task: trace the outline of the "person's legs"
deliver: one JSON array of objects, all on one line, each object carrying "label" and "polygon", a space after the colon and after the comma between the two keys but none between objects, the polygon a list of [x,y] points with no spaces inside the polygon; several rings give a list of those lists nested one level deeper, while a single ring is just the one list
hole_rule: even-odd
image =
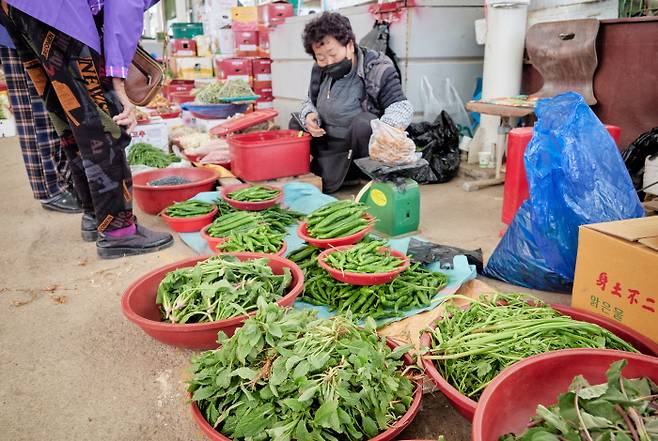
[{"label": "person's legs", "polygon": [[67,188],[65,176],[68,166],[61,151],[59,138],[55,132],[49,120],[43,104],[31,82],[27,77],[20,59],[16,50],[0,46],[0,56],[5,74],[9,97],[13,110],[28,179],[35,199],[39,200],[44,208],[67,213],[78,213],[82,211],[78,200]]}]

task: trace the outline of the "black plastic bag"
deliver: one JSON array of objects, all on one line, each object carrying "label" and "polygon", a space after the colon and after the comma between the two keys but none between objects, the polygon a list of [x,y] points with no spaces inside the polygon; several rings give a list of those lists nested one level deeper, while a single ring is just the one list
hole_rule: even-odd
[{"label": "black plastic bag", "polygon": [[412,238],[410,241],[407,252],[411,257],[414,262],[425,264],[429,264],[436,261],[440,262],[441,268],[451,268],[453,263],[453,258],[458,255],[466,255],[469,264],[476,266],[478,274],[483,271],[483,256],[482,249],[472,250],[467,250],[450,246],[432,243],[433,242],[422,241]]},{"label": "black plastic bag", "polygon": [[[629,173],[635,189],[639,191],[643,188],[643,180],[645,161],[648,156],[653,156],[658,154],[658,126],[638,136],[636,140],[631,143],[627,149],[623,152],[622,157]],[[642,199],[644,194],[637,195]]]},{"label": "black plastic bag", "polygon": [[429,169],[429,165],[426,160],[421,158],[414,163],[408,164],[391,166],[381,162],[373,160],[368,157],[366,158],[359,158],[354,161],[355,165],[365,174],[371,179],[381,181],[393,181],[408,178],[416,180],[416,176],[426,174]]},{"label": "black plastic bag", "polygon": [[459,130],[447,113],[443,111],[433,122],[412,123],[407,129],[408,134],[422,154],[422,158],[429,162],[429,167],[424,174],[417,175],[414,179],[421,184],[441,183],[450,181],[457,174],[460,162],[459,141]]},{"label": "black plastic bag", "polygon": [[397,56],[390,46],[390,36],[389,23],[386,22],[376,21],[373,27],[373,29],[360,40],[359,45],[366,48],[382,53],[389,57],[391,60],[400,78],[401,78],[401,72],[397,60]]}]

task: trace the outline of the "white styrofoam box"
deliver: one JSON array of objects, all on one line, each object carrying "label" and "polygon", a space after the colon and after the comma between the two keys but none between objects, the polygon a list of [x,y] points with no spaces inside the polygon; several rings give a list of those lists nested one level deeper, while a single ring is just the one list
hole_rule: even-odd
[{"label": "white styrofoam box", "polygon": [[15,120],[14,118],[8,118],[6,119],[0,119],[0,137],[12,137],[17,135]]},{"label": "white styrofoam box", "polygon": [[217,54],[221,54],[223,58],[225,58],[233,55],[235,50],[235,43],[233,30],[229,28],[225,28],[221,29],[218,29],[211,32],[211,44],[213,53]]},{"label": "white styrofoam box", "polygon": [[[643,188],[655,183],[658,179],[658,156],[654,156],[653,158],[647,157],[645,161],[645,166],[643,180]],[[645,191],[646,193],[658,196],[658,183],[649,187]]]},{"label": "white styrofoam box", "polygon": [[132,140],[127,149],[134,144],[140,142],[148,143],[157,148],[159,148],[166,152],[168,151],[169,143],[168,137],[169,129],[167,124],[161,120],[137,125],[131,134]]},{"label": "white styrofoam box", "polygon": [[184,125],[184,121],[182,117],[178,117],[176,118],[172,118],[162,119],[162,123],[163,122],[167,125],[168,129],[170,129],[174,127]]},{"label": "white styrofoam box", "polygon": [[226,121],[226,119],[209,119],[193,118],[194,127],[195,127],[203,132],[209,132],[213,128],[218,125]]}]

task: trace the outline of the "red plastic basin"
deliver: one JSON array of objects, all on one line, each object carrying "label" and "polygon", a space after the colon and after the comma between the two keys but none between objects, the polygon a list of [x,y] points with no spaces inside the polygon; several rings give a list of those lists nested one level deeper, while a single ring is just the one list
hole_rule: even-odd
[{"label": "red plastic basin", "polygon": [[192,217],[172,217],[167,215],[163,212],[160,216],[169,226],[173,231],[180,232],[191,232],[198,231],[210,224],[218,211],[217,207],[214,207],[212,211],[206,214]]},{"label": "red plastic basin", "polygon": [[[596,324],[610,331],[630,344],[643,354],[654,356],[658,356],[658,345],[648,338],[625,326],[614,321],[563,305],[552,304],[551,307],[564,315],[570,316],[573,319]],[[445,395],[460,414],[470,421],[472,421],[478,404],[477,402],[465,396],[447,381],[438,371],[431,360],[423,358],[422,362],[425,369],[425,373],[441,392]],[[429,347],[431,340],[430,333],[424,333],[421,338],[421,346],[425,347]]]},{"label": "red plastic basin", "polygon": [[[179,268],[194,266],[198,262],[206,259],[211,256],[204,256],[187,259],[164,266],[148,273],[132,283],[124,293],[121,299],[122,310],[127,319],[139,326],[142,330],[155,339],[164,343],[175,346],[193,349],[211,349],[217,347],[216,338],[220,330],[231,336],[249,316],[244,315],[209,323],[175,324],[162,322],[160,312],[156,302],[156,297],[158,286],[167,273]],[[283,268],[290,268],[292,275],[292,281],[287,294],[276,303],[282,307],[291,306],[303,289],[303,274],[299,267],[291,261],[278,256],[258,253],[229,253],[244,261],[259,258],[269,258],[269,265],[275,274],[283,274]]]},{"label": "red plastic basin", "polygon": [[319,239],[309,236],[307,229],[309,225],[305,222],[300,223],[297,232],[298,236],[305,242],[318,248],[329,248],[355,244],[365,237],[374,228],[375,222],[375,218],[366,213],[363,217],[370,223],[362,230],[349,236],[327,239]]},{"label": "red plastic basin", "polygon": [[495,378],[485,390],[478,405],[472,428],[472,440],[477,441],[498,441],[499,437],[510,432],[521,433],[526,429],[531,417],[535,415],[537,405],[549,406],[556,403],[558,395],[567,391],[574,377],[581,374],[592,385],[606,383],[606,372],[611,363],[625,358],[629,363],[622,369],[622,376],[629,378],[648,377],[658,383],[658,358],[619,351],[595,349],[569,349],[556,351],[527,358],[507,368]]},{"label": "red plastic basin", "polygon": [[221,197],[230,205],[236,209],[250,211],[259,211],[264,210],[282,202],[284,197],[283,189],[272,186],[263,185],[263,187],[279,190],[279,195],[272,199],[258,202],[238,201],[230,198],[229,194],[252,186],[252,184],[235,184],[223,188],[220,192]]},{"label": "red plastic basin", "polygon": [[[157,169],[138,173],[133,176],[133,192],[135,200],[140,209],[148,214],[157,214],[175,202],[187,200],[201,192],[213,190],[218,177],[217,173],[213,170],[208,168],[166,168],[164,169]],[[151,186],[147,185],[150,181],[171,176],[178,176],[193,181],[185,184],[162,186]]]},{"label": "red plastic basin", "polygon": [[232,173],[237,176],[247,181],[260,181],[282,177],[303,175],[310,172],[310,144],[311,136],[307,133],[290,130],[280,130],[278,131],[263,131],[244,134],[231,135],[227,139],[232,159]]},{"label": "red plastic basin", "polygon": [[[216,247],[227,240],[227,237],[216,238],[209,235],[207,231],[210,225],[208,225],[200,231],[201,236],[208,243],[208,247],[214,252],[220,254],[224,252],[219,250]],[[287,250],[287,244],[285,240],[284,240],[281,248],[275,253],[266,255],[275,255],[283,257]]]},{"label": "red plastic basin", "polygon": [[[419,411],[422,398],[422,378],[417,379],[417,386],[414,394],[414,398],[410,407],[406,413],[391,427],[387,430],[368,441],[387,441],[392,440],[407,427],[413,420]],[[214,429],[205,419],[194,401],[191,401],[191,409],[194,419],[203,433],[211,440],[216,441],[231,441],[231,439],[223,435]],[[414,365],[413,359],[409,354],[405,354],[404,357],[405,364],[409,366]],[[387,344],[392,350],[399,345],[387,337]]]},{"label": "red plastic basin", "polygon": [[401,259],[402,263],[397,269],[388,272],[375,274],[348,272],[341,271],[330,266],[325,260],[330,254],[335,252],[349,249],[353,245],[348,245],[324,250],[318,257],[318,263],[324,269],[335,279],[342,282],[354,285],[364,286],[373,285],[378,285],[390,282],[397,277],[400,273],[409,268],[410,260],[407,255],[399,251],[385,247],[381,247],[378,251],[382,252],[389,251],[392,256]]}]

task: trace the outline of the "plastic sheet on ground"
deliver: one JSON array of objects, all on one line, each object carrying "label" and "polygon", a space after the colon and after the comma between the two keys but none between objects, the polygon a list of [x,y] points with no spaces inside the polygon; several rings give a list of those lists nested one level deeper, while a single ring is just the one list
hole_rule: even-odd
[{"label": "plastic sheet on ground", "polygon": [[[469,264],[465,255],[453,257],[453,262],[450,269],[442,268],[440,262],[434,262],[426,266],[430,270],[445,273],[449,278],[447,286],[437,293],[429,306],[408,311],[401,317],[384,319],[377,322],[380,327],[427,311],[434,310],[440,305],[451,295],[457,292],[462,285],[477,276],[476,267]],[[332,196],[325,195],[312,185],[303,183],[293,182],[284,185],[284,205],[291,209],[307,215],[322,206],[335,200]],[[182,240],[198,254],[212,254],[205,241],[197,231],[192,233],[179,233]],[[297,224],[288,228],[288,233],[285,239],[288,249],[287,254],[303,246],[304,242],[296,235]],[[326,307],[311,305],[297,300],[294,307],[302,309],[316,309],[320,317],[326,318],[334,315]],[[389,246],[406,254],[412,236],[407,238],[393,239],[389,240]],[[219,197],[218,191],[200,193],[191,199],[213,202]]]}]

